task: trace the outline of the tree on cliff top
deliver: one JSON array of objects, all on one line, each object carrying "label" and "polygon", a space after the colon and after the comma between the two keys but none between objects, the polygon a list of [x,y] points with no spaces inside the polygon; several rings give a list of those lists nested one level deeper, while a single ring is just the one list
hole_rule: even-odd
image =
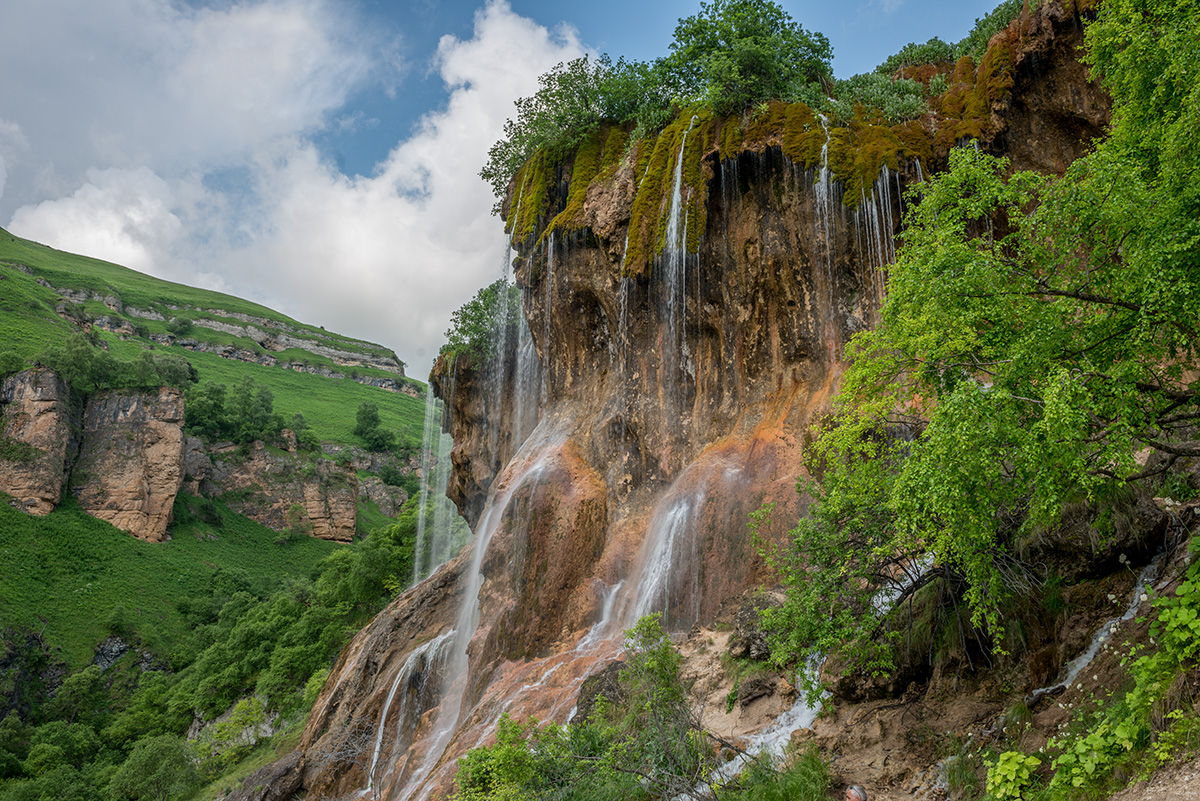
[{"label": "tree on cliff top", "polygon": [[808,32],[777,4],[766,0],[715,0],[711,3],[702,2],[700,13],[679,20],[671,46],[672,54],[661,61],[663,69],[677,76],[688,100],[704,102],[720,115],[736,113],[760,101],[789,96],[795,83],[818,83],[832,77],[832,48],[824,34]]},{"label": "tree on cliff top", "polygon": [[702,3],[700,13],[679,20],[668,56],[645,62],[583,57],[557,66],[539,77],[540,88],[534,95],[516,100],[517,116],[506,122],[503,138],[493,145],[481,174],[499,198],[504,196],[509,181],[522,164],[541,148],[557,159],[566,155],[604,120],[625,124],[637,123],[634,140],[669,123],[682,105],[707,104],[719,114],[735,114],[763,100],[793,96],[800,85],[831,80],[832,49],[824,34],[808,32],[772,0],[716,0]]},{"label": "tree on cliff top", "polygon": [[949,172],[922,185],[922,200],[911,213],[898,261],[890,270],[881,326],[854,339],[835,417],[821,434],[813,452],[813,472],[823,473],[815,514],[794,532],[795,548],[777,561],[791,585],[788,604],[773,616],[782,653],[840,650],[873,667],[886,668],[892,655],[880,635],[883,586],[902,599],[933,579],[944,579],[968,604],[974,624],[1000,641],[1005,600],[1025,582],[1037,580],[1021,562],[1019,543],[1059,520],[1066,503],[1107,500],[1129,483],[1153,480],[1179,459],[1200,456],[1195,430],[1200,417],[1200,231],[1200,147],[1193,132],[1200,127],[1200,3],[1111,0],[1088,30],[1089,58],[1116,101],[1113,134],[1059,180],[1009,170],[1008,162],[967,150],[954,151]]}]

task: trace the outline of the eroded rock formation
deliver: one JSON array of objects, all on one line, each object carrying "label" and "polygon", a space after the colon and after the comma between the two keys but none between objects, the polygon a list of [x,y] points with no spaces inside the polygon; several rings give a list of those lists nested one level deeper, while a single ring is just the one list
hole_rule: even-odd
[{"label": "eroded rock formation", "polygon": [[285,453],[272,452],[259,441],[245,454],[232,444],[206,451],[198,439],[189,438],[187,466],[190,488],[196,494],[226,493],[226,500],[232,509],[276,531],[289,528],[288,514],[297,505],[303,511],[297,521],[306,528],[311,524],[311,534],[319,538],[348,542],[353,538],[356,529],[359,486],[355,470],[324,459],[309,460]]},{"label": "eroded rock formation", "polygon": [[155,392],[104,391],[89,398],[84,415],[81,451],[72,473],[72,491],[85,511],[141,539],[156,542],[166,539],[175,498],[183,482],[184,437],[183,432],[184,398],[179,390],[165,387]]},{"label": "eroded rock formation", "polygon": [[22,371],[5,379],[0,387],[0,410],[3,416],[0,431],[0,490],[12,496],[22,509],[38,516],[47,515],[60,502],[68,470],[78,446],[79,408],[72,398],[68,387],[51,370],[39,368]]}]

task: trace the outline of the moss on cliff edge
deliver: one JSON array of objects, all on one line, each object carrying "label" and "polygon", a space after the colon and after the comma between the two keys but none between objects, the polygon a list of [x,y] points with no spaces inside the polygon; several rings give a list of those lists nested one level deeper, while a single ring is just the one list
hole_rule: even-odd
[{"label": "moss on cliff edge", "polygon": [[[707,221],[708,182],[713,178],[713,165],[747,151],[760,153],[777,146],[788,160],[809,170],[826,164],[841,187],[844,204],[854,207],[868,197],[884,166],[895,172],[916,158],[928,167],[965,140],[985,138],[995,133],[993,108],[1008,98],[1014,82],[1014,67],[1023,37],[1023,17],[995,36],[978,64],[964,55],[947,74],[945,64],[933,71],[946,76],[946,91],[929,98],[931,112],[923,117],[890,124],[878,110],[856,105],[850,120],[830,121],[806,103],[766,102],[738,117],[718,118],[707,108],[686,108],[657,135],[631,143],[628,127],[602,124],[568,157],[554,163],[541,151],[518,171],[511,184],[507,228],[516,241],[534,245],[554,230],[578,230],[587,226],[583,211],[589,187],[596,181],[610,181],[624,164],[632,169],[635,183],[623,269],[630,274],[642,273],[666,247],[676,169],[681,165],[687,251],[698,251]],[[566,190],[550,184],[562,175]],[[1092,0],[1078,0],[1081,8],[1089,7]]]}]

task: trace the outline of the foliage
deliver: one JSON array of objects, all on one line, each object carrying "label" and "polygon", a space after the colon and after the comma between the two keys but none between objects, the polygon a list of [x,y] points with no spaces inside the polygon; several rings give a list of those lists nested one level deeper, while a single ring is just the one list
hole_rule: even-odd
[{"label": "foliage", "polygon": [[1003,0],[993,11],[981,18],[977,18],[974,26],[967,36],[954,45],[954,59],[967,56],[977,63],[981,61],[992,36],[1009,25],[1020,13],[1026,0]]},{"label": "foliage", "polygon": [[708,105],[718,115],[737,113],[761,101],[784,97],[795,84],[819,83],[831,76],[832,49],[824,34],[808,32],[778,5],[768,0],[714,0],[701,3],[699,14],[679,20],[670,48],[672,52],[662,63],[667,71],[677,76],[687,98]]},{"label": "foliage", "polygon": [[[887,644],[877,641],[882,613],[873,600],[883,587],[900,602],[929,581],[942,579],[967,602],[973,623],[1000,643],[1005,600],[1034,580],[1019,558],[1018,541],[1059,520],[1064,504],[1108,499],[1124,485],[1160,475],[1180,458],[1200,455],[1187,432],[1200,416],[1193,376],[1198,364],[1196,320],[1200,318],[1200,195],[1190,177],[1200,171],[1200,149],[1193,134],[1200,101],[1200,61],[1193,46],[1200,22],[1194,2],[1165,6],[1129,1],[1106,5],[1087,33],[1090,57],[1117,102],[1113,134],[1057,181],[1009,169],[1008,162],[967,150],[951,152],[949,171],[922,185],[922,202],[911,209],[898,262],[891,268],[881,326],[854,339],[838,407],[811,450],[811,469],[821,480],[814,515],[794,531],[794,548],[779,557],[791,595],[781,614],[780,649],[797,658],[817,650],[843,653],[875,670],[888,667]],[[1158,454],[1144,466],[1134,456],[1143,448]],[[800,620],[821,613],[817,624]]]},{"label": "foliage", "polygon": [[889,77],[902,67],[952,62],[957,59],[955,46],[947,43],[936,36],[923,43],[908,43],[897,53],[891,56],[876,68],[875,72]]},{"label": "foliage", "polygon": [[193,322],[190,318],[179,316],[171,319],[166,325],[166,329],[173,334],[180,337],[185,336],[192,332],[194,326]]},{"label": "foliage", "polygon": [[378,452],[390,450],[395,447],[396,439],[394,432],[380,427],[380,420],[377,403],[365,402],[358,407],[356,414],[356,424],[353,433],[363,440],[369,450]]},{"label": "foliage", "polygon": [[116,801],[171,801],[187,797],[199,782],[199,778],[186,753],[184,742],[180,737],[172,735],[160,735],[139,741],[133,748],[128,758],[114,775],[108,786],[108,796]]},{"label": "foliage", "polygon": [[49,349],[38,357],[38,361],[50,367],[76,391],[86,393],[115,388],[131,388],[150,389],[166,385],[185,388],[199,380],[197,373],[187,361],[177,356],[157,356],[148,351],[142,351],[132,360],[126,361],[115,358],[109,352],[96,348],[85,335],[77,332],[70,335],[61,346]]},{"label": "foliage", "polygon": [[706,747],[679,674],[680,656],[664,633],[657,614],[642,618],[626,635],[627,660],[618,677],[625,702],[618,708],[599,702],[588,720],[565,726],[539,726],[535,720],[520,722],[502,717],[495,745],[472,750],[459,761],[456,801],[481,801],[488,799],[608,799],[671,797],[692,791],[712,767],[712,751]]},{"label": "foliage", "polygon": [[1026,797],[1025,791],[1033,776],[1033,771],[1041,764],[1041,760],[1031,755],[1026,755],[1016,751],[1006,751],[998,755],[993,764],[989,765],[986,782],[986,791],[989,797],[1001,801],[1009,800],[1018,801]]},{"label": "foliage", "polygon": [[604,54],[594,61],[586,56],[557,66],[539,78],[540,89],[532,96],[516,101],[517,116],[506,123],[503,138],[493,145],[481,175],[503,199],[514,174],[540,150],[555,163],[567,157],[606,120],[623,126],[636,125],[631,140],[636,142],[670,123],[680,107],[703,103],[719,114],[739,113],[761,101],[795,95],[808,85],[830,80],[832,51],[825,36],[807,31],[772,0],[716,0],[702,3],[700,13],[679,20],[668,55],[650,62],[616,60]]},{"label": "foliage", "polygon": [[497,197],[503,197],[512,176],[537,150],[544,150],[554,158],[563,158],[572,151],[606,119],[622,124],[636,121],[654,131],[671,120],[670,102],[678,89],[670,84],[671,76],[658,65],[620,59],[614,63],[607,54],[594,59],[585,56],[557,65],[539,77],[539,88],[535,95],[516,100],[517,115],[505,123],[504,137],[493,145],[481,175],[492,187]]},{"label": "foliage", "polygon": [[508,283],[506,279],[499,279],[490,285],[479,290],[474,297],[454,312],[451,317],[451,326],[446,333],[447,342],[441,347],[441,353],[467,357],[484,362],[494,357],[497,343],[504,329],[515,330],[521,310],[521,296],[519,287]]},{"label": "foliage", "polygon": [[257,440],[272,441],[276,439],[283,427],[283,418],[274,412],[274,396],[269,388],[256,384],[250,376],[245,374],[229,394],[224,384],[210,383],[199,385],[189,392],[185,415],[185,428],[210,440],[227,439],[243,444],[248,444]]},{"label": "foliage", "polygon": [[[734,796],[749,801],[826,801],[831,780],[828,767],[822,759],[818,750],[810,747],[797,755],[789,764],[777,765],[774,760],[763,758],[752,760],[737,778],[736,785],[741,794]],[[733,787],[728,794],[733,795]]]},{"label": "foliage", "polygon": [[237,702],[230,711],[225,719],[209,724],[190,745],[190,750],[196,759],[201,771],[211,777],[218,776],[245,757],[258,741],[261,727],[267,722],[267,716],[262,702],[254,696]]},{"label": "foliage", "polygon": [[854,119],[856,105],[876,110],[891,124],[914,118],[928,111],[925,86],[912,79],[893,79],[889,76],[875,72],[856,75],[848,79],[836,81],[831,98],[825,98],[819,101],[817,107],[835,119],[847,123]]}]

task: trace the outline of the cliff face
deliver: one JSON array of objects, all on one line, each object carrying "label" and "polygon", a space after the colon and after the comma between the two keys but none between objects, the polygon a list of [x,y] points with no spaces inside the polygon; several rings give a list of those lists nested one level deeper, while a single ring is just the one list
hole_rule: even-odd
[{"label": "cliff face", "polygon": [[0,411],[3,417],[0,432],[0,490],[12,496],[24,511],[41,516],[48,514],[60,502],[67,471],[78,447],[79,408],[72,400],[68,387],[48,369],[30,369],[6,378],[0,386]]},{"label": "cliff face", "polygon": [[[333,672],[304,734],[310,786],[340,792],[371,787],[387,798],[421,798],[445,795],[457,756],[486,739],[500,712],[563,720],[574,705],[580,682],[618,656],[622,629],[647,612],[661,611],[668,629],[681,632],[715,617],[748,588],[771,579],[746,526],[751,512],[773,502],[775,511],[758,535],[776,541],[804,509],[796,490],[809,426],[828,411],[849,337],[875,323],[884,290],[882,267],[892,259],[904,205],[902,190],[943,161],[961,129],[982,137],[981,147],[1012,154],[1016,165],[1060,171],[1081,153],[1106,116],[1107,104],[1094,86],[1076,86],[1080,29],[1073,8],[1051,2],[992,41],[997,49],[970,80],[982,81],[1007,52],[1008,79],[976,91],[960,63],[950,90],[988,104],[975,117],[925,119],[899,133],[916,137],[843,203],[849,184],[834,181],[823,157],[862,132],[832,133],[803,109],[773,105],[764,118],[789,127],[773,131],[734,120],[684,120],[664,133],[650,156],[636,149],[623,162],[581,173],[580,159],[555,175],[516,180],[506,213],[513,228],[525,324],[505,334],[495,363],[439,360],[430,379],[448,406],[454,469],[448,492],[476,532],[472,565],[454,562],[462,604],[452,628],[430,629],[412,644],[432,643],[435,630],[453,642],[389,654],[380,664],[400,665],[406,657],[436,665],[443,678],[441,694],[408,696],[417,733],[387,710],[402,671],[389,668],[349,697],[346,681],[361,682],[361,667],[346,655],[406,648],[376,624],[358,635]],[[384,753],[334,768],[312,756],[331,752],[352,721],[372,720]],[[657,212],[645,212],[646,187],[660,174],[665,188]],[[392,619],[415,613],[416,592],[404,595],[384,614]],[[541,179],[546,205],[530,214],[527,185]],[[638,262],[638,243],[664,242],[664,249]],[[1041,97],[1040,73],[1056,88]],[[821,154],[799,163],[788,153]]]},{"label": "cliff face", "polygon": [[234,457],[233,447],[208,451],[200,440],[184,436],[184,398],[178,390],[166,387],[154,392],[115,390],[95,394],[83,408],[68,386],[49,369],[30,369],[6,378],[0,391],[0,491],[11,495],[22,509],[36,515],[48,515],[60,502],[68,485],[84,511],[146,541],[165,541],[176,495],[184,487],[194,494],[231,493],[231,508],[278,532],[288,527],[287,514],[299,504],[313,536],[347,542],[355,535],[360,494],[377,504],[384,513],[394,517],[406,497],[403,491],[376,480],[360,488],[353,464],[345,467],[325,459],[312,461],[268,450],[259,443],[246,458]]},{"label": "cliff face", "polygon": [[311,535],[319,538],[347,542],[353,538],[356,529],[359,488],[355,470],[324,459],[311,462],[286,453],[273,452],[258,442],[244,459],[233,445],[207,452],[198,438],[188,438],[186,464],[190,490],[197,494],[230,493],[227,501],[231,508],[265,526],[280,531],[288,527],[287,515],[297,505],[303,509],[302,521],[311,524]]},{"label": "cliff face", "polygon": [[158,542],[166,539],[174,500],[183,482],[184,435],[182,431],[184,404],[182,393],[173,388],[163,388],[156,392],[134,393],[111,391],[98,393],[89,399],[83,418],[83,434],[79,457],[73,469],[72,491],[85,511],[143,540]]}]

